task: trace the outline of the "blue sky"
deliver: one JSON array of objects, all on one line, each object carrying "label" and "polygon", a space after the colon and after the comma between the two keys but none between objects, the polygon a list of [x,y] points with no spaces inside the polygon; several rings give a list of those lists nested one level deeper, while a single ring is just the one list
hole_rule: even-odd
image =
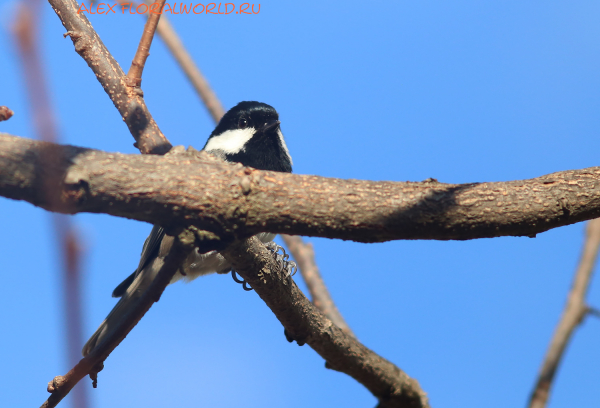
[{"label": "blue sky", "polygon": [[[420,181],[430,177],[449,183],[514,180],[598,165],[600,88],[600,4],[595,1],[514,1],[490,2],[425,0],[408,2],[262,2],[259,15],[174,15],[169,18],[227,109],[243,99],[266,102],[278,109],[296,173],[375,180]],[[510,237],[462,242],[400,241],[373,245],[313,238],[317,260],[336,303],[361,341],[420,381],[434,407],[524,407],[566,296],[581,249],[583,223],[542,233],[535,239]],[[96,390],[89,389],[94,407],[154,407],[375,406],[376,400],[350,377],[324,368],[324,361],[309,348],[286,343],[281,325],[253,292],[246,293],[227,276],[209,276],[187,284],[174,284],[106,362]],[[26,203],[0,199],[0,268],[4,273],[0,299],[2,334],[0,338],[1,383],[0,406],[37,406],[47,398],[46,383],[66,370],[60,269],[49,214]],[[110,151],[136,153],[126,126],[83,60],[76,54],[58,18],[46,3],[42,22],[43,54],[63,142]],[[86,336],[92,333],[114,304],[110,291],[135,268],[150,225],[101,215],[81,214],[73,217],[84,244],[84,309]],[[212,120],[159,39],[153,44],[142,86],[150,110],[171,143],[202,147],[213,126]],[[558,375],[549,407],[594,406],[599,399],[600,321],[589,318],[575,334]],[[0,131],[35,138],[19,60],[9,30],[16,2],[4,0],[0,1],[0,104],[14,109],[15,117],[0,124]],[[123,69],[128,70],[145,20],[138,15],[93,15],[90,20]],[[600,286],[591,284],[589,303],[600,307]]]}]

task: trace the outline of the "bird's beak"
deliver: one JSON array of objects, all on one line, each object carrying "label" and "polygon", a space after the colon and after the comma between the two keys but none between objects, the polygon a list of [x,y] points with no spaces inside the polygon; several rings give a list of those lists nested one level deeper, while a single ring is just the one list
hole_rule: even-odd
[{"label": "bird's beak", "polygon": [[263,132],[267,132],[268,131],[276,128],[280,125],[280,121],[278,120],[270,120],[272,121],[268,121],[260,130]]}]

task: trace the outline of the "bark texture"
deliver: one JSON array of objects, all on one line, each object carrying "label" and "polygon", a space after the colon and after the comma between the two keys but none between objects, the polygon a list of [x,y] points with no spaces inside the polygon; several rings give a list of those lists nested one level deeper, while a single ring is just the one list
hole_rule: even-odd
[{"label": "bark texture", "polygon": [[324,315],[306,298],[290,277],[287,277],[270,252],[254,237],[243,242],[235,242],[222,252],[233,267],[251,286],[272,311],[285,328],[287,334],[301,345],[306,343],[325,359],[327,368],[346,373],[364,386],[380,401],[379,406],[389,408],[429,408],[427,396],[416,380],[411,378],[403,371],[356,340],[351,334],[347,334]]},{"label": "bark texture", "polygon": [[339,328],[347,334],[355,337],[352,331],[339,311],[332,298],[315,261],[315,256],[313,247],[311,243],[304,243],[301,237],[282,234],[281,237],[295,260],[312,298],[312,303]]},{"label": "bark texture", "polygon": [[131,86],[121,67],[107,49],[83,12],[78,13],[80,6],[75,0],[49,0],[50,4],[60,19],[67,31],[65,35],[70,37],[75,47],[75,51],[84,59],[93,72],[125,122],[136,141],[136,145],[142,153],[165,154],[172,146],[162,133],[148,110],[143,98],[143,92],[139,87]]},{"label": "bark texture", "polygon": [[[184,152],[182,148],[164,156],[120,154],[35,141],[0,134],[0,195],[29,202],[52,211],[103,213],[173,227],[194,226],[211,232],[225,241],[247,237],[262,231],[370,242],[406,239],[460,240],[502,236],[531,236],[547,230],[600,216],[600,167],[560,172],[528,180],[457,185],[434,182],[400,182],[348,180],[262,171],[223,162],[202,152]],[[63,203],[57,208],[48,202],[39,183],[46,171],[58,172],[63,175],[53,187]],[[56,156],[51,169],[39,166],[42,154]]]}]

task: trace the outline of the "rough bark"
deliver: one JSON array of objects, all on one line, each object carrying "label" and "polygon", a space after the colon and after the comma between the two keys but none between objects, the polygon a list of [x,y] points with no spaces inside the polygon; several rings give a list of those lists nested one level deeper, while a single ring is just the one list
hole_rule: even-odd
[{"label": "rough bark", "polygon": [[80,6],[75,0],[49,0],[49,2],[60,19],[67,31],[65,35],[70,37],[75,47],[75,51],[83,58],[91,69],[119,112],[136,141],[136,145],[142,153],[165,154],[172,146],[162,133],[148,110],[143,98],[143,93],[139,87],[129,86],[129,82],[122,69],[107,49],[83,12],[77,13]]},{"label": "rough bark", "polygon": [[[460,240],[502,236],[531,236],[547,230],[600,216],[600,171],[598,167],[560,172],[528,180],[458,185],[433,182],[384,182],[349,180],[261,171],[223,162],[204,153],[192,152],[162,156],[125,155],[75,147],[49,144],[0,134],[0,195],[25,201],[50,210],[102,213],[169,226],[194,226],[214,233],[225,240],[247,237],[261,231],[352,240],[362,242],[378,242],[400,239]],[[41,172],[62,172],[62,181],[53,186],[64,204],[54,209],[40,189]],[[58,157],[52,169],[39,167],[42,152]]]},{"label": "rough bark", "polygon": [[255,237],[242,242],[235,242],[222,252],[233,267],[252,287],[272,311],[285,328],[287,334],[301,345],[306,343],[325,359],[327,368],[345,373],[366,387],[380,402],[379,406],[389,408],[424,408],[429,406],[427,397],[416,380],[411,378],[399,368],[360,343],[351,335],[346,333],[318,310],[302,293],[291,278],[285,276],[285,272],[281,271],[271,253]]},{"label": "rough bark", "polygon": [[338,327],[348,335],[355,336],[336,306],[323,279],[315,260],[315,254],[311,243],[304,243],[301,237],[282,234],[281,237],[295,260],[312,298],[312,303]]}]

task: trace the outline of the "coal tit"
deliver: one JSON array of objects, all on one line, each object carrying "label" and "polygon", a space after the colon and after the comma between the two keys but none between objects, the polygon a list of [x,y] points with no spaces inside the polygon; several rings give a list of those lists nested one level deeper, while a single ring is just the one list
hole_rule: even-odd
[{"label": "coal tit", "polygon": [[[266,104],[253,101],[241,102],[226,113],[208,138],[203,150],[230,162],[237,162],[257,169],[284,172],[292,172],[292,159],[281,132],[278,114],[274,108]],[[173,243],[173,238],[166,235],[162,227],[155,225],[144,244],[139,264],[136,270],[113,291],[113,297],[120,297],[120,300],[85,345],[82,352],[84,356],[88,355],[116,326],[119,321],[128,310],[135,305],[141,296],[153,281],[161,267]],[[230,271],[231,267],[222,255],[215,251],[204,253],[201,248],[196,248],[186,259],[173,278],[171,283],[183,278],[190,280],[209,273],[224,273]],[[276,234],[262,233],[256,236],[264,243],[271,241]]]}]

